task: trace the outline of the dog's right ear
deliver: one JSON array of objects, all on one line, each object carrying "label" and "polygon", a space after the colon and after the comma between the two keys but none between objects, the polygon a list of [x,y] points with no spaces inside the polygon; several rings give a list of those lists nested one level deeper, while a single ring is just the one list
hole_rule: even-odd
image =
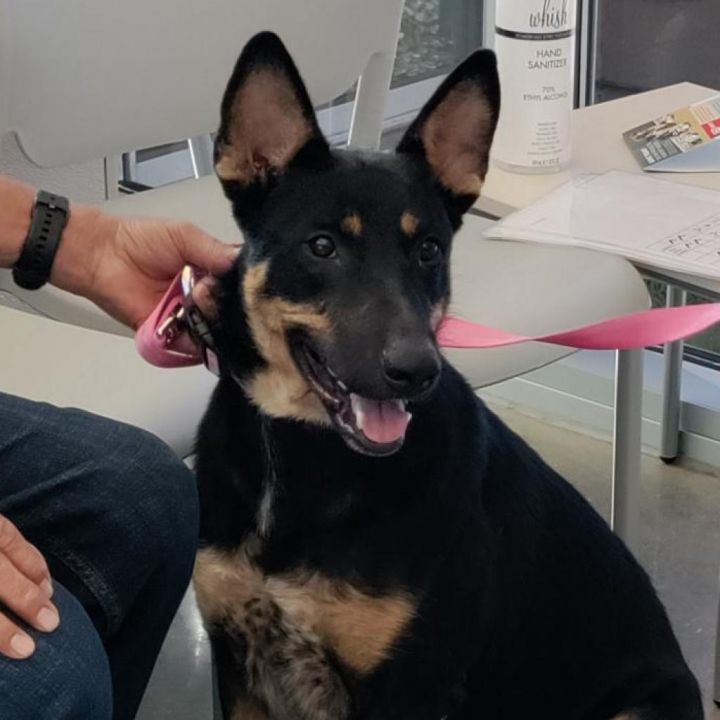
[{"label": "dog's right ear", "polygon": [[227,194],[235,198],[245,190],[251,190],[254,200],[259,199],[298,156],[302,149],[303,161],[316,162],[329,157],[329,147],[319,128],[313,107],[306,88],[292,59],[279,37],[272,32],[263,32],[256,35],[247,43],[238,60],[225,92],[221,107],[221,122],[215,142],[215,168]]}]

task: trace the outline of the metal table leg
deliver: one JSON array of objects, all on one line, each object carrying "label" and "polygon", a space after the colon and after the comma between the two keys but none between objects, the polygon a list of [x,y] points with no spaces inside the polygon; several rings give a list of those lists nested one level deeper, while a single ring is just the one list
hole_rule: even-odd
[{"label": "metal table leg", "polygon": [[[715,662],[714,675],[713,698],[716,705],[720,708],[720,630],[716,631],[715,648]],[[720,603],[718,609],[718,628],[720,628]]]},{"label": "metal table leg", "polygon": [[[674,343],[667,344],[664,349],[664,372],[661,422],[660,458],[667,463],[672,463],[677,458],[678,452],[680,425],[682,360],[683,356],[684,344],[681,340]],[[687,293],[679,288],[672,286],[668,286],[668,307],[681,306],[686,304]]]},{"label": "metal table leg", "polygon": [[643,356],[644,350],[618,350],[616,369],[615,416],[613,452],[613,467],[611,513],[611,527],[625,542],[631,550],[637,550],[639,538],[640,481],[643,378]]}]

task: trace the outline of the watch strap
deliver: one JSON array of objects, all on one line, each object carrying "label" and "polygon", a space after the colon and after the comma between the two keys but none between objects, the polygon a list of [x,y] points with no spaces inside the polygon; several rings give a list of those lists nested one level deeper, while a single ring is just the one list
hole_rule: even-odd
[{"label": "watch strap", "polygon": [[50,278],[53,262],[69,217],[69,203],[67,198],[41,190],[37,195],[31,217],[31,225],[20,256],[12,271],[14,281],[21,287],[33,291],[43,286]]}]

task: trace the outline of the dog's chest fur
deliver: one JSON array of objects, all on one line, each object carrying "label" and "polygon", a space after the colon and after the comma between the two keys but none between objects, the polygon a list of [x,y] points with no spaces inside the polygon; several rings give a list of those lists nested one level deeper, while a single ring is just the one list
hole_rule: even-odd
[{"label": "dog's chest fur", "polygon": [[420,416],[408,441],[418,451],[377,462],[351,452],[333,432],[303,428],[296,423],[273,422],[270,433],[265,419],[229,385],[221,385],[204,424],[213,431],[200,433],[198,470],[207,548],[199,552],[194,576],[199,608],[208,627],[230,637],[237,648],[236,663],[243,669],[251,696],[260,699],[273,719],[286,717],[341,720],[349,715],[354,683],[362,683],[395,657],[414,634],[414,622],[422,613],[423,592],[428,576],[439,563],[437,534],[429,530],[439,517],[441,502],[425,493],[444,487],[434,480],[433,464],[421,448],[430,447],[430,435],[443,440],[434,421],[426,427]]},{"label": "dog's chest fur", "polygon": [[243,661],[250,691],[267,705],[272,717],[283,717],[284,713],[295,712],[297,716],[340,720],[347,716],[350,704],[345,685],[337,670],[363,675],[371,672],[391,654],[395,642],[412,620],[416,604],[408,593],[368,594],[346,581],[332,580],[318,573],[305,570],[269,576],[261,569],[254,554],[262,542],[255,536],[236,551],[224,552],[210,548],[199,552],[195,574],[195,588],[199,606],[206,621],[239,640],[244,650]]}]

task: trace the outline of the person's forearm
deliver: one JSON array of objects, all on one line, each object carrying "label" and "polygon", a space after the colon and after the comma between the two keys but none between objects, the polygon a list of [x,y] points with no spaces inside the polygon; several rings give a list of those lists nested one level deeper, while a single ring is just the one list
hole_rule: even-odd
[{"label": "person's forearm", "polygon": [[[91,205],[72,203],[69,209],[69,219],[63,231],[51,269],[49,281],[57,287],[85,297],[128,326],[136,328],[147,318],[165,293],[170,282],[187,263],[195,265],[211,275],[220,275],[228,271],[237,259],[240,248],[222,243],[188,222],[147,218],[129,218],[110,215]],[[0,267],[11,267],[17,263],[30,227],[36,189],[0,175]],[[207,288],[211,280],[207,277],[197,286]]]},{"label": "person's forearm", "polygon": [[[93,271],[95,263],[94,250],[98,249],[98,243],[93,241],[102,233],[113,233],[118,220],[89,205],[71,203],[70,218],[63,232],[62,237],[53,265],[50,281],[57,286],[75,293],[88,282],[88,273]],[[11,267],[18,259],[29,230],[32,210],[36,193],[35,189],[28,185],[0,175],[0,267]]]},{"label": "person's forearm", "polygon": [[35,196],[35,192],[31,186],[0,176],[0,267],[11,267],[19,258],[23,244],[29,230],[31,213]]}]

